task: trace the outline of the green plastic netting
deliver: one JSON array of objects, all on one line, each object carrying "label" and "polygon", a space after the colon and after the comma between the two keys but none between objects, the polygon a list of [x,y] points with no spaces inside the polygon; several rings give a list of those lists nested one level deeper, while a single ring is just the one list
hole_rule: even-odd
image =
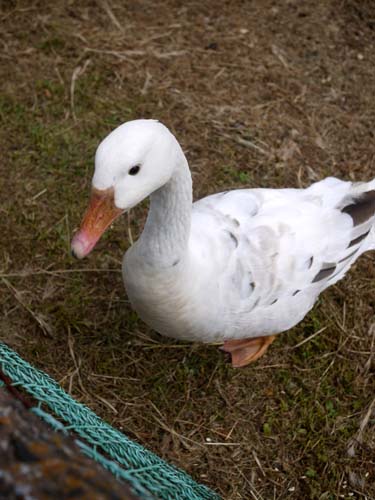
[{"label": "green plastic netting", "polygon": [[[205,486],[197,483],[186,473],[167,463],[156,455],[128,438],[105,422],[86,406],[76,401],[68,394],[50,377],[45,373],[33,367],[6,345],[0,342],[0,366],[5,375],[11,379],[14,386],[20,386],[39,402],[39,407],[32,410],[44,419],[57,430],[65,432],[72,431],[83,438],[85,442],[77,441],[83,452],[111,471],[116,477],[128,481],[139,496],[145,500],[156,498],[164,500],[220,500],[219,495]],[[42,403],[46,405],[55,416],[63,421],[65,425],[41,408]],[[107,454],[111,459],[106,458],[102,453]]]}]

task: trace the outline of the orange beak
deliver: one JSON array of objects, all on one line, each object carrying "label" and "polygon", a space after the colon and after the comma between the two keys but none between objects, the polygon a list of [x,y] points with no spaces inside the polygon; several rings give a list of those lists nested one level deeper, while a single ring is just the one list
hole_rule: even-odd
[{"label": "orange beak", "polygon": [[84,216],[79,230],[73,238],[71,245],[72,255],[79,259],[85,257],[93,248],[101,236],[107,228],[123,211],[115,206],[114,199],[114,189],[100,190],[93,188],[91,196],[89,206]]}]

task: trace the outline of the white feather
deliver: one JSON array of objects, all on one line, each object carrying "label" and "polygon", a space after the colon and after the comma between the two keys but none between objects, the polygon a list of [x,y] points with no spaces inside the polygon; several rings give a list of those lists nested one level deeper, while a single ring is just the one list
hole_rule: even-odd
[{"label": "white feather", "polygon": [[[110,187],[114,172],[121,182],[112,181],[115,194],[125,208],[151,194],[151,205],[145,228],[140,238],[125,255],[123,267],[124,280],[131,302],[142,318],[156,330],[168,336],[206,342],[270,335],[287,330],[303,319],[323,290],[343,277],[353,263],[364,251],[375,248],[374,216],[356,227],[352,218],[344,209],[363,193],[375,189],[375,182],[355,184],[329,177],[305,189],[242,189],[209,196],[192,204],[191,178],[186,159],[174,136],[160,123],[144,121],[127,124],[108,137],[98,153],[95,177],[100,186]],[[140,178],[130,179],[124,174],[132,162],[146,165]]]}]

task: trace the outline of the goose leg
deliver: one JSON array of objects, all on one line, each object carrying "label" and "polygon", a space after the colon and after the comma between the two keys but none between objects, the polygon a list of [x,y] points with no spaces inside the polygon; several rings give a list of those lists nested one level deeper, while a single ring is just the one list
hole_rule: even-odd
[{"label": "goose leg", "polygon": [[266,351],[269,345],[273,342],[276,337],[275,335],[258,337],[247,339],[228,340],[219,348],[231,355],[232,365],[235,368],[243,367],[250,363],[255,361],[261,357]]}]

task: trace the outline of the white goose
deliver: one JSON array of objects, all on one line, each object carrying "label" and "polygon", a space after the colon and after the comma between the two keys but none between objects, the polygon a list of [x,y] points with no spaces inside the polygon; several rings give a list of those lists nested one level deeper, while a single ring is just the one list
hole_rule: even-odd
[{"label": "white goose", "polygon": [[80,259],[89,253],[101,235],[114,219],[151,195],[149,214],[142,235],[126,253],[123,262],[123,277],[130,301],[142,319],[159,333],[179,339],[223,343],[223,349],[231,354],[233,367],[243,366],[260,357],[278,333],[288,330],[302,320],[324,289],[341,279],[359,256],[366,251],[375,249],[375,179],[367,183],[346,182],[333,178],[327,178],[304,189],[243,189],[219,193],[192,203],[192,181],[187,161],[177,140],[163,124],[153,120],[135,120],[121,125],[106,137],[97,149],[91,201],[80,228],[72,240],[72,253]]}]

